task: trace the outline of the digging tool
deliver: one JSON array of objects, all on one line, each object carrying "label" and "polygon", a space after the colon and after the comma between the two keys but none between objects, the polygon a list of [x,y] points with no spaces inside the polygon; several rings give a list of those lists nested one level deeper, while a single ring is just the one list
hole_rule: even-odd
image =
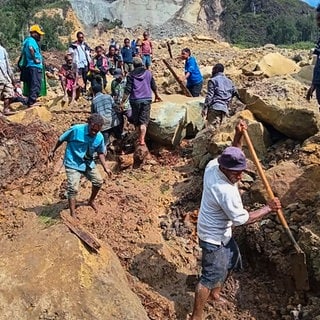
[{"label": "digging tool", "polygon": [[[292,275],[294,279],[296,288],[298,290],[309,290],[309,284],[305,253],[302,250],[299,245],[296,241],[288,225],[283,212],[282,209],[277,210],[277,215],[281,223],[293,245],[296,251],[296,252],[292,254]],[[245,129],[243,133],[247,145],[250,152],[253,160],[256,166],[260,177],[266,189],[268,195],[271,199],[275,198],[274,194],[272,190],[264,172],[257,156],[254,148],[250,138],[247,131]]]},{"label": "digging tool", "polygon": [[180,87],[185,95],[189,97],[192,97],[192,95],[188,89],[183,82],[184,81],[181,81],[179,77],[170,65],[166,59],[163,59],[163,61],[166,66],[172,74],[177,82],[179,83]]},{"label": "digging tool", "polygon": [[172,59],[173,57],[170,43],[168,40],[167,43],[166,42],[168,50],[170,58]]}]

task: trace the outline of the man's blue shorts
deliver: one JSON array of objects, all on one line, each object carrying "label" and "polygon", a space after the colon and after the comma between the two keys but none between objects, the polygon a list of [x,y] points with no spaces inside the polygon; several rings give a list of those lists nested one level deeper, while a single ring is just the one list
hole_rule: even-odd
[{"label": "man's blue shorts", "polygon": [[242,269],[242,264],[240,252],[237,244],[235,240],[231,238],[227,245],[216,245],[203,241],[199,238],[199,244],[202,249],[202,273],[200,279],[200,283],[204,286],[210,290],[217,287],[221,287],[225,281],[228,275],[228,273],[236,269]]},{"label": "man's blue shorts", "polygon": [[151,56],[149,55],[142,55],[142,60],[143,64],[146,68],[150,67],[152,62],[151,60]]}]

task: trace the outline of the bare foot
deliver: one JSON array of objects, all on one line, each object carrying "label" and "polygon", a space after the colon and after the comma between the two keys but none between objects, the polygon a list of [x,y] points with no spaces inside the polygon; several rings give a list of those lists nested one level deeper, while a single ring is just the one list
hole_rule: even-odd
[{"label": "bare foot", "polygon": [[63,97],[62,102],[66,103],[68,100],[68,96],[67,95],[63,95],[65,96]]},{"label": "bare foot", "polygon": [[4,109],[3,112],[4,115],[7,116],[15,114],[16,112],[9,109]]},{"label": "bare foot", "polygon": [[94,202],[90,202],[89,200],[88,205],[92,207],[95,212],[99,211],[98,210],[98,209],[95,204]]},{"label": "bare foot", "polygon": [[213,299],[209,297],[208,302],[209,304],[213,306],[216,305],[224,305],[229,303],[229,301],[221,297],[220,297],[217,299]]}]

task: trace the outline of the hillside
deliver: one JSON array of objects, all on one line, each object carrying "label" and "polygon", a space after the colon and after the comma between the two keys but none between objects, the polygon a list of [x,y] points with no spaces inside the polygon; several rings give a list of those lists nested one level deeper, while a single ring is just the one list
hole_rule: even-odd
[{"label": "hillside", "polygon": [[[317,33],[317,28],[314,22],[314,9],[307,4],[299,0],[196,0],[191,2],[184,0],[175,1],[163,0],[148,0],[142,5],[133,1],[117,0],[112,1],[98,0],[65,0],[61,1],[49,0],[23,2],[15,0],[1,1],[2,7],[0,14],[0,36],[4,45],[10,49],[18,48],[23,36],[27,34],[27,26],[33,23],[40,23],[47,33],[43,41],[45,49],[61,49],[65,48],[58,38],[63,36],[65,43],[74,29],[67,13],[73,11],[85,27],[92,32],[92,26],[103,32],[117,25],[133,30],[138,27],[149,28],[153,38],[166,38],[188,34],[207,33],[217,38],[224,37],[228,42],[252,46],[258,46],[266,43],[287,44],[304,41],[315,41]],[[59,9],[53,16],[39,15],[45,9]]]},{"label": "hillside", "polygon": [[221,34],[228,40],[234,43],[247,43],[256,45],[263,44],[270,42],[277,44],[288,44],[303,41],[313,41],[316,37],[316,26],[314,20],[314,10],[309,5],[297,0],[241,0],[237,1],[229,0],[224,0],[224,10],[221,16],[222,24],[220,30]]}]

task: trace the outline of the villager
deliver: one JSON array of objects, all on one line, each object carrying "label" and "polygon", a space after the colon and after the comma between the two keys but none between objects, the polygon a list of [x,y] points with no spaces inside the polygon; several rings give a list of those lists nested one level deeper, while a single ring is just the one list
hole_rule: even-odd
[{"label": "villager", "polygon": [[78,83],[78,71],[77,64],[73,62],[73,58],[71,54],[66,54],[65,57],[65,64],[62,65],[59,71],[59,76],[64,95],[63,101],[66,102],[68,101],[68,97],[71,97],[71,104],[72,104],[79,98],[80,94],[80,89]]},{"label": "villager", "polygon": [[206,118],[209,126],[216,128],[220,126],[225,117],[229,115],[229,106],[233,97],[235,96],[241,101],[240,97],[233,83],[229,78],[225,76],[224,71],[224,66],[219,63],[213,67],[212,72],[212,76],[208,83],[208,87],[204,105],[202,112],[202,116]]},{"label": "villager", "polygon": [[[319,105],[319,112],[320,110],[320,36],[317,42],[316,47],[313,52],[313,54],[317,56],[316,61],[313,72],[312,84],[311,85],[307,92],[306,98],[309,102],[310,101],[312,97],[314,91],[316,91],[316,98]],[[319,4],[316,9],[316,22],[318,27],[320,28],[320,4]]]},{"label": "villager", "polygon": [[153,52],[152,43],[149,38],[149,34],[146,30],[143,34],[143,39],[141,42],[140,50],[140,54],[142,59],[143,65],[147,68],[145,69],[149,69],[152,63],[152,56]]},{"label": "villager", "polygon": [[134,57],[133,62],[134,69],[127,77],[127,81],[124,94],[120,106],[123,111],[124,109],[124,105],[129,96],[130,104],[132,108],[132,120],[139,134],[139,145],[145,145],[145,137],[150,117],[150,111],[152,99],[152,90],[155,95],[155,102],[162,100],[158,94],[156,84],[153,77],[152,73],[144,68],[142,61],[140,57]]},{"label": "villager", "polygon": [[6,115],[10,115],[14,113],[14,112],[10,110],[10,104],[11,100],[14,96],[13,73],[10,65],[9,58],[8,54],[5,48],[0,44],[0,97],[4,104],[3,107],[3,114]]},{"label": "villager", "polygon": [[36,101],[40,94],[43,77],[43,58],[41,52],[39,43],[42,37],[45,33],[41,29],[39,25],[35,24],[30,27],[30,35],[24,40],[22,49],[22,53],[18,63],[20,67],[22,75],[21,74],[21,79],[24,83],[24,91],[28,98],[27,102],[27,106],[30,107],[38,105]]},{"label": "villager", "polygon": [[91,82],[95,76],[98,75],[102,78],[103,82],[103,89],[105,89],[107,82],[106,75],[108,71],[108,61],[106,57],[103,52],[104,52],[104,50],[102,46],[97,46],[95,49],[95,55],[92,59],[89,68],[89,73],[88,78]]},{"label": "villager", "polygon": [[185,65],[184,69],[185,73],[184,77],[181,78],[181,81],[187,81],[187,85],[186,86],[187,88],[190,92],[193,97],[197,97],[200,95],[202,88],[203,82],[203,78],[196,60],[195,57],[191,56],[191,52],[189,48],[184,48],[181,52],[181,59],[185,61]]},{"label": "villager", "polygon": [[121,55],[117,54],[117,50],[116,46],[110,45],[109,48],[109,50],[106,56],[108,63],[108,71],[112,76],[116,68],[122,68],[122,59]]},{"label": "villager", "polygon": [[202,320],[203,309],[208,299],[213,300],[214,303],[222,303],[227,302],[220,295],[221,290],[225,281],[232,271],[241,268],[241,257],[239,249],[236,242],[232,236],[232,227],[256,222],[271,213],[281,208],[280,202],[278,198],[269,201],[267,205],[259,209],[249,213],[243,207],[242,201],[238,189],[237,184],[241,179],[242,172],[246,169],[247,165],[245,156],[241,149],[241,140],[243,132],[247,127],[245,121],[241,121],[237,125],[232,147],[227,147],[218,158],[209,162],[204,173],[203,191],[197,228],[200,246],[202,249],[202,271],[200,279],[195,291],[195,298],[194,307],[191,320]]},{"label": "villager", "polygon": [[94,153],[97,153],[101,164],[110,178],[111,174],[112,174],[105,161],[105,148],[103,136],[100,132],[105,120],[98,114],[92,114],[88,119],[87,124],[76,124],[63,133],[58,140],[54,148],[49,155],[49,161],[53,161],[56,150],[65,142],[67,143],[64,159],[64,165],[66,170],[67,180],[67,188],[69,207],[71,216],[76,217],[76,197],[78,192],[81,175],[83,175],[92,182],[92,191],[88,203],[96,212],[97,208],[94,201],[103,183],[103,180],[96,166],[94,159]]},{"label": "villager", "polygon": [[98,114],[102,117],[104,121],[101,130],[101,132],[104,138],[104,143],[107,149],[110,143],[110,136],[112,133],[117,140],[121,140],[121,132],[120,123],[117,112],[116,112],[113,98],[108,94],[102,94],[102,87],[101,83],[96,83],[92,88],[94,96],[92,102],[91,109],[91,113]]},{"label": "villager", "polygon": [[69,45],[69,53],[72,54],[73,58],[73,62],[76,63],[78,69],[78,73],[81,78],[83,82],[81,85],[83,94],[84,93],[86,93],[87,79],[87,75],[89,67],[90,59],[91,61],[90,52],[91,50],[89,46],[84,40],[84,33],[80,31],[76,33],[77,40]]},{"label": "villager", "polygon": [[130,44],[130,40],[129,38],[125,38],[124,41],[124,45],[121,49],[121,53],[123,61],[123,65],[125,74],[126,74],[129,72],[133,71],[133,60],[134,52]]},{"label": "villager", "polygon": [[123,74],[122,70],[118,68],[114,72],[114,79],[112,80],[111,87],[111,96],[113,97],[115,104],[116,110],[118,114],[120,125],[121,133],[123,133],[123,130],[125,121],[124,116],[125,116],[130,123],[133,120],[131,119],[132,115],[132,111],[128,98],[127,100],[123,105],[123,109],[121,109],[121,103],[123,98],[126,85],[126,78]]}]

